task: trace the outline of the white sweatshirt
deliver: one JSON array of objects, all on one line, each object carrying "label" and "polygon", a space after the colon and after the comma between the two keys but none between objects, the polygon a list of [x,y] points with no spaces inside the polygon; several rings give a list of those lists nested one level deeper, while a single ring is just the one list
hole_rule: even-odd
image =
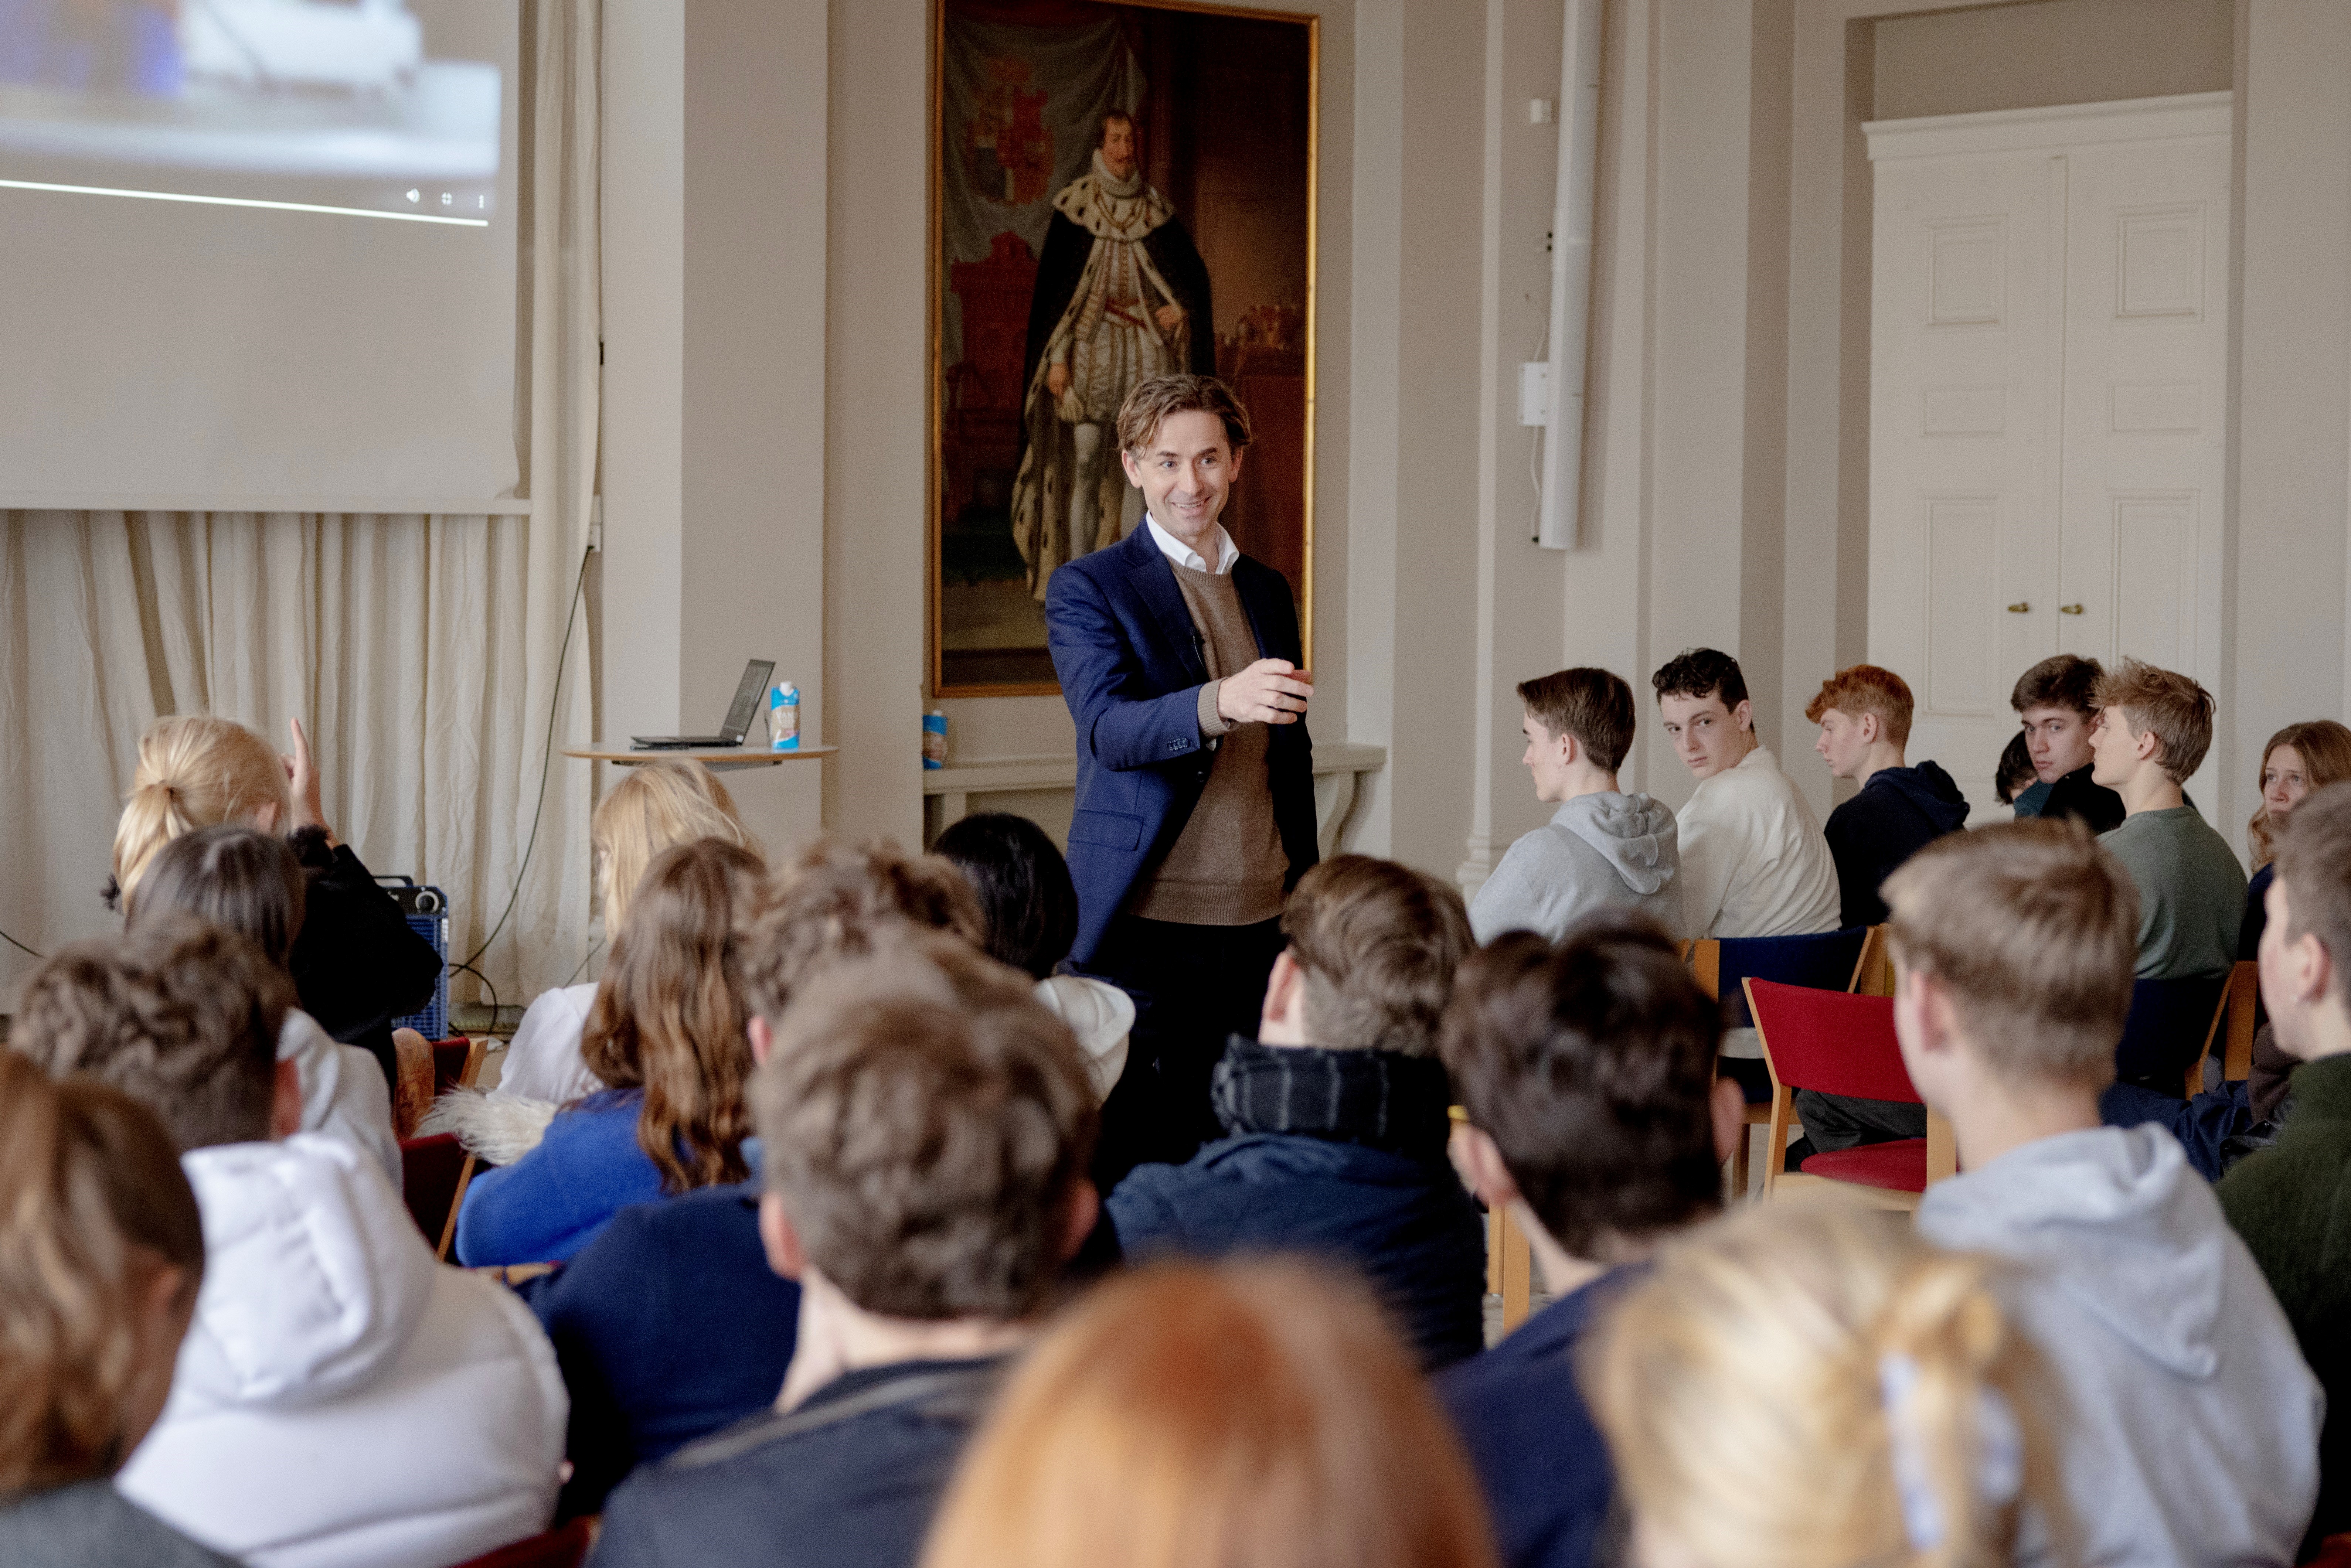
[{"label": "white sweatshirt", "polygon": [[336,1042],[310,1016],[298,1009],[287,1013],[277,1041],[277,1061],[296,1063],[302,1101],[300,1130],[340,1138],[374,1160],[396,1187],[402,1180],[402,1158],[392,1122],[389,1089],[375,1056],[364,1049]]},{"label": "white sweatshirt", "polygon": [[506,1051],[496,1084],[489,1092],[495,1097],[517,1097],[564,1104],[608,1087],[587,1069],[580,1056],[580,1043],[586,1019],[598,988],[594,982],[545,990],[528,1007]]},{"label": "white sweatshirt", "polygon": [[301,1133],[285,1141],[198,1148],[182,1158],[203,1214],[207,1268],[164,1415],[116,1480],[122,1494],[189,1536],[259,1568],[440,1568],[542,1531],[551,1519],[566,1439],[568,1396],[549,1345],[531,1313],[501,1285],[436,1263],[400,1197],[367,1159],[339,1139]]},{"label": "white sweatshirt", "polygon": [[1779,768],[1771,750],[1759,746],[1734,767],[1703,779],[1677,817],[1685,933],[1695,937],[1735,938],[1821,934],[1839,929],[1840,887],[1833,856],[1813,809]]}]

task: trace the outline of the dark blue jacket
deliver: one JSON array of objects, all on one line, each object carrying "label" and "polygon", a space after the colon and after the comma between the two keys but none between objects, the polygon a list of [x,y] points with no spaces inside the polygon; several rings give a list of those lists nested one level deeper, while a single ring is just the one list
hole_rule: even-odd
[{"label": "dark blue jacket", "polygon": [[983,1413],[1003,1370],[1000,1360],[906,1363],[848,1372],[788,1414],[763,1413],[636,1470],[609,1499],[590,1568],[913,1568],[959,1452]]},{"label": "dark blue jacket", "polygon": [[[1185,1166],[1138,1166],[1113,1191],[1106,1207],[1123,1254],[1138,1260],[1162,1252],[1207,1258],[1242,1252],[1301,1252],[1337,1262],[1365,1276],[1429,1368],[1473,1355],[1483,1346],[1484,1221],[1446,1157],[1443,1132],[1412,1152],[1307,1133],[1240,1130],[1220,1104],[1230,1136],[1207,1145]],[[1275,1050],[1236,1040],[1234,1051]]]},{"label": "dark blue jacket", "polygon": [[1606,1446],[1585,1405],[1575,1372],[1580,1346],[1610,1299],[1639,1271],[1621,1269],[1593,1281],[1531,1317],[1492,1350],[1448,1369],[1436,1380],[1436,1391],[1454,1420],[1486,1493],[1505,1568],[1585,1568],[1597,1559],[1613,1502],[1614,1475]]},{"label": "dark blue jacket", "polygon": [[[1169,564],[1145,523],[1123,541],[1067,562],[1049,580],[1046,610],[1050,650],[1076,730],[1076,801],[1068,837],[1068,862],[1080,900],[1080,925],[1071,957],[1080,967],[1090,961],[1133,891],[1176,841],[1197,800],[1214,754],[1197,727],[1198,688],[1209,680],[1200,639]],[[1276,821],[1289,862],[1290,885],[1319,860],[1309,734],[1302,720],[1271,727],[1268,768]],[[1291,588],[1279,572],[1243,555],[1231,569],[1235,590],[1255,632],[1259,655],[1304,664]]]},{"label": "dark blue jacket", "polygon": [[569,1457],[575,1469],[564,1488],[561,1512],[566,1517],[599,1511],[606,1495],[632,1469],[773,1405],[795,1347],[799,1288],[770,1270],[758,1229],[758,1185],[757,1181],[701,1190],[621,1210],[598,1238],[562,1269],[523,1288],[554,1346],[570,1396]]},{"label": "dark blue jacket", "polygon": [[1884,880],[1927,843],[1963,826],[1970,808],[1955,783],[1934,761],[1924,761],[1914,767],[1881,768],[1873,773],[1859,792],[1832,810],[1823,830],[1838,872],[1841,894],[1841,928],[1885,924],[1889,915],[1879,891]]}]

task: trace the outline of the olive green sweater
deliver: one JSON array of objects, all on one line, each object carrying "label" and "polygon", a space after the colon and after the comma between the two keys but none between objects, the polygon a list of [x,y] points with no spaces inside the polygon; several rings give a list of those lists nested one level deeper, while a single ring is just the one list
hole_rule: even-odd
[{"label": "olive green sweater", "polygon": [[2293,1104],[2277,1144],[2241,1161],[2217,1189],[2227,1218],[2252,1251],[2294,1330],[2304,1358],[2327,1392],[2327,1411],[2320,1440],[2321,1481],[2318,1500],[2302,1553],[2305,1560],[2326,1536],[2351,1530],[2351,1056],[2334,1056],[2302,1064],[2292,1075]]}]

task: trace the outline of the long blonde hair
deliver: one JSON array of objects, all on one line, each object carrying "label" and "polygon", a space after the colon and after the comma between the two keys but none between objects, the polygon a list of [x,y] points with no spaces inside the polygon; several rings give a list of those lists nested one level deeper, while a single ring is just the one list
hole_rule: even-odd
[{"label": "long blonde hair", "polygon": [[1483,1501],[1457,1436],[1362,1285],[1299,1262],[1156,1265],[1100,1285],[1029,1354],[959,1467],[921,1561],[925,1568],[1492,1568],[1496,1559]]},{"label": "long blonde hair", "polygon": [[[2063,1506],[2036,1407],[2031,1352],[2011,1331],[1988,1286],[1982,1260],[1927,1247],[1904,1216],[1792,1202],[1761,1207],[1707,1226],[1667,1248],[1655,1271],[1610,1313],[1586,1372],[1595,1416],[1607,1437],[1637,1531],[1668,1538],[1696,1561],[1723,1568],[1847,1568],[1865,1563],[1935,1568],[1986,1568],[2008,1563],[2022,1497],[2062,1533]],[[1982,1498],[1978,1486],[2004,1420],[2021,1475],[2014,1496]],[[1908,1502],[1938,1522],[1927,1547],[1907,1523],[1896,1446],[1920,1461]],[[1892,1365],[1908,1387],[1891,1416]]]},{"label": "long blonde hair", "polygon": [[2294,747],[2303,761],[2309,791],[2351,778],[2351,729],[2330,718],[2290,724],[2273,735],[2261,751],[2256,774],[2257,805],[2248,823],[2247,836],[2252,869],[2258,871],[2274,858],[2273,825],[2270,821],[2262,778],[2267,770],[2272,753],[2282,746]]},{"label": "long blonde hair", "polygon": [[0,1497],[113,1473],[141,1434],[125,1430],[132,1389],[159,1369],[141,1365],[136,1294],[159,1266],[178,1267],[185,1302],[193,1300],[204,1265],[201,1218],[170,1135],[152,1113],[119,1090],[82,1077],[54,1083],[26,1057],[0,1050]]},{"label": "long blonde hair", "polygon": [[616,938],[625,921],[629,904],[653,861],[667,848],[711,837],[761,855],[763,848],[743,824],[730,794],[709,768],[693,758],[667,758],[634,767],[595,810],[590,831],[608,941]]},{"label": "long blonde hair", "polygon": [[155,853],[177,836],[197,828],[253,820],[264,805],[277,808],[271,831],[283,834],[293,827],[293,805],[283,759],[263,737],[240,723],[214,716],[183,715],[159,717],[141,737],[132,786],[118,824],[111,867],[117,888],[127,898]]}]

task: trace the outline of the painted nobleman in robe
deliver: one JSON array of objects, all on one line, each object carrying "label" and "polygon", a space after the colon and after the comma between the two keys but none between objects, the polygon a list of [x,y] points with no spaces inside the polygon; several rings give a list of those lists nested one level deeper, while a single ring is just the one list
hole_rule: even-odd
[{"label": "painted nobleman in robe", "polygon": [[1174,371],[1214,374],[1215,356],[1210,287],[1205,264],[1165,196],[1142,178],[1134,120],[1115,110],[1104,118],[1090,170],[1057,193],[1036,277],[1028,329],[1020,455],[1011,502],[1013,535],[1028,566],[1030,592],[1041,603],[1050,574],[1061,563],[1121,539],[1129,486],[1115,454],[1114,418],[1128,392],[1144,379]]}]

